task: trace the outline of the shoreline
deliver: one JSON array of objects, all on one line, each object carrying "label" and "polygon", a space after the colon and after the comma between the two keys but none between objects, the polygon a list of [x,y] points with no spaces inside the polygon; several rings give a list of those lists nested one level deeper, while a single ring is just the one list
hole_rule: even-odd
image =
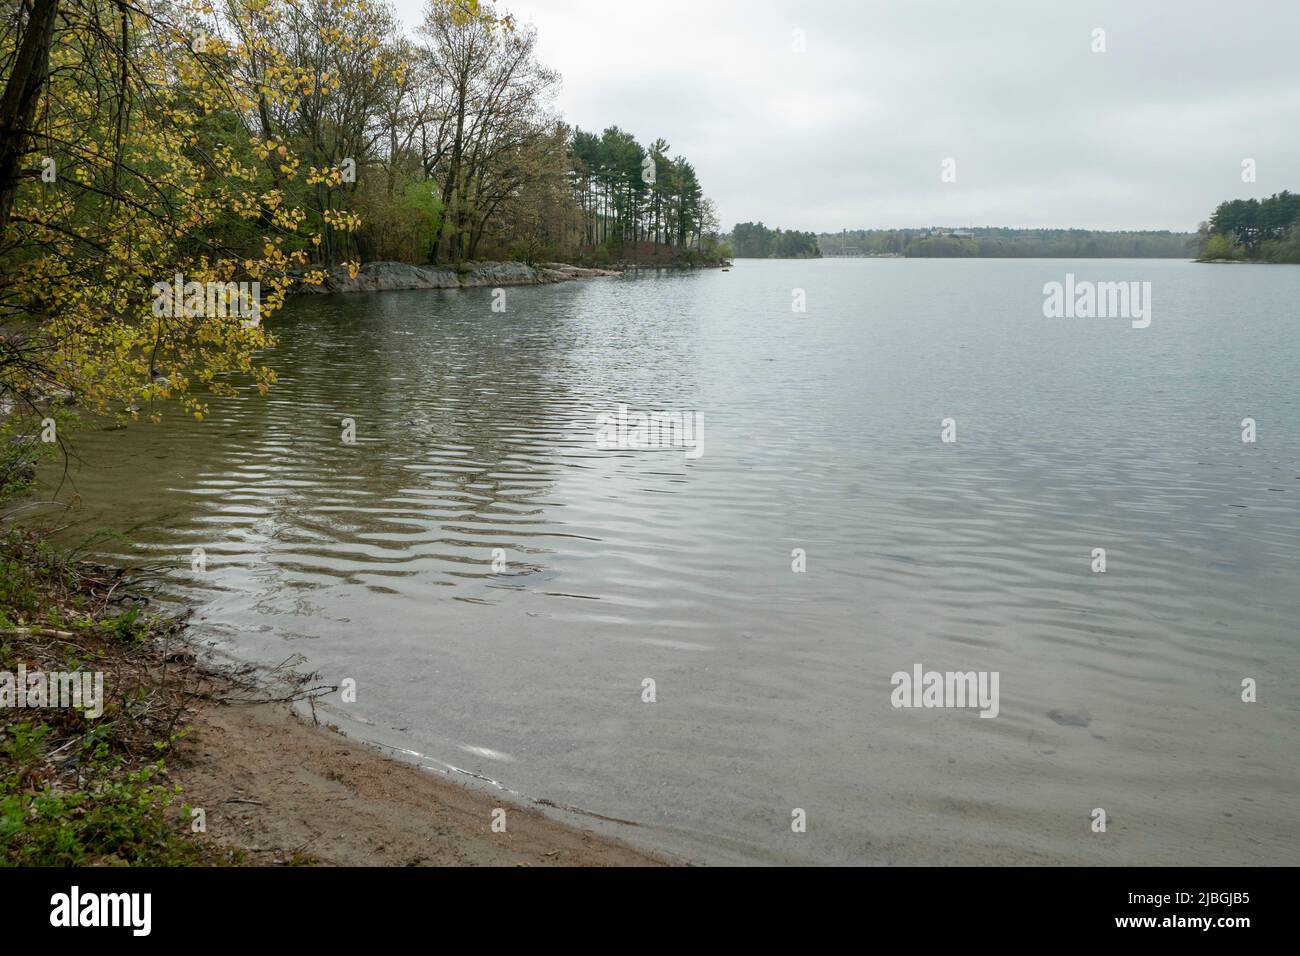
[{"label": "shoreline", "polygon": [[[185,617],[155,612],[145,584],[126,571],[68,558],[42,544],[36,534],[11,531],[0,537],[0,570],[5,598],[0,604],[0,667],[6,706],[0,707],[0,795],[6,808],[6,840],[0,843],[0,862],[23,865],[650,866],[675,865],[673,860],[550,816],[506,793],[478,789],[432,772],[315,720],[315,700],[339,689],[318,684],[315,674],[222,661],[192,641]],[[60,702],[54,692],[59,675],[93,673],[98,688],[93,707],[82,696]],[[48,681],[50,699],[13,701],[13,675]]]},{"label": "shoreline", "polygon": [[[591,831],[563,823],[508,797],[469,787],[431,772],[345,734],[330,724],[312,724],[295,712],[289,701],[310,699],[283,693],[249,664],[233,671],[196,661],[192,666],[198,701],[189,718],[197,739],[181,751],[171,774],[192,805],[206,807],[208,832],[250,855],[252,864],[282,865],[304,855],[315,865],[376,866],[663,866],[669,861]],[[492,831],[494,811],[504,810],[505,832]]]},{"label": "shoreline", "polygon": [[300,286],[294,289],[294,296],[346,294],[365,292],[455,289],[544,285],[590,278],[615,277],[642,270],[684,270],[731,267],[730,261],[694,265],[669,262],[655,263],[620,262],[610,267],[590,267],[554,262],[531,265],[521,262],[482,261],[462,263],[459,268],[447,266],[422,266],[392,261],[373,261],[362,264],[354,277],[344,267],[329,271],[325,286]]},{"label": "shoreline", "polygon": [[616,276],[619,272],[603,269],[590,269],[559,263],[549,263],[532,266],[518,262],[492,262],[462,263],[459,269],[446,266],[419,266],[393,261],[373,261],[362,265],[355,276],[351,276],[345,268],[337,268],[329,272],[325,286],[300,285],[295,291],[296,295],[348,294],[361,292],[454,289],[549,284],[585,278]]},{"label": "shoreline", "polygon": [[1296,265],[1300,263],[1279,261],[1267,259],[1235,259],[1217,258],[1209,259],[1197,258],[1190,261],[1199,264],[1254,264],[1277,265]]}]

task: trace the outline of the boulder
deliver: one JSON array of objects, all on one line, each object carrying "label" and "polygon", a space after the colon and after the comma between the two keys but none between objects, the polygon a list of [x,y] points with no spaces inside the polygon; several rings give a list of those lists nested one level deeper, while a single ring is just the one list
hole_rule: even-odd
[{"label": "boulder", "polygon": [[609,270],[583,268],[561,263],[544,263],[535,267],[521,262],[481,262],[463,263],[459,270],[448,267],[421,266],[389,261],[376,261],[363,264],[353,278],[343,267],[333,271],[324,286],[302,286],[297,289],[304,293],[352,292],[516,286],[549,283],[618,274]]}]

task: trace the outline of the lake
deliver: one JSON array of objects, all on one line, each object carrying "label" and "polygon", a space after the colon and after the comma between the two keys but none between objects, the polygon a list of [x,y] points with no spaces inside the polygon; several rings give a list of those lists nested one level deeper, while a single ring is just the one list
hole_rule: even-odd
[{"label": "lake", "polygon": [[[570,809],[561,817],[702,863],[898,863],[1295,864],[1300,827],[1300,388],[1300,268],[1139,260],[892,260],[737,261],[734,270],[651,274],[506,290],[501,313],[490,289],[301,297],[271,320],[281,344],[264,358],[281,376],[271,394],[212,400],[210,418],[75,434],[73,467],[61,495],[81,495],[65,542],[107,529],[94,548],[114,561],[163,567],[163,594],[196,607],[195,638],[236,659],[275,665],[295,655],[327,683],[356,680],[356,700],[318,703],[322,718],[428,766]],[[1126,318],[1045,318],[1044,284],[1075,280],[1151,282],[1151,325],[1135,329]],[[893,707],[892,674],[923,670],[998,673],[1000,700],[993,720],[970,708]],[[618,407],[702,415],[703,451],[604,447],[597,424]],[[1244,679],[1255,681],[1257,701],[1242,701]]]}]

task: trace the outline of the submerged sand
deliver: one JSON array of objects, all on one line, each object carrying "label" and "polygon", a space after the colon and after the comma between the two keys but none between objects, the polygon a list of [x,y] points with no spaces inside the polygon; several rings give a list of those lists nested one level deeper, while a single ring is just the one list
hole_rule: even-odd
[{"label": "submerged sand", "polygon": [[[214,672],[200,672],[189,724],[192,729],[170,776],[183,787],[186,804],[204,808],[209,835],[224,845],[246,850],[252,863],[277,864],[302,861],[349,866],[486,865],[491,866],[664,866],[665,860],[485,792],[474,790],[383,754],[328,727],[303,720],[284,700],[270,698],[265,687],[254,687]],[[505,832],[493,832],[494,810],[505,810]]]}]

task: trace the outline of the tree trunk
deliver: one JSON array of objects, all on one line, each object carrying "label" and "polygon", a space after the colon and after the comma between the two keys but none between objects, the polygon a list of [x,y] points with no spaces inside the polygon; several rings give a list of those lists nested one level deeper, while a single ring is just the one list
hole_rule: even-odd
[{"label": "tree trunk", "polygon": [[8,226],[19,180],[23,174],[20,167],[27,145],[38,102],[47,82],[50,49],[59,0],[33,0],[31,11],[0,105],[0,232]]}]

